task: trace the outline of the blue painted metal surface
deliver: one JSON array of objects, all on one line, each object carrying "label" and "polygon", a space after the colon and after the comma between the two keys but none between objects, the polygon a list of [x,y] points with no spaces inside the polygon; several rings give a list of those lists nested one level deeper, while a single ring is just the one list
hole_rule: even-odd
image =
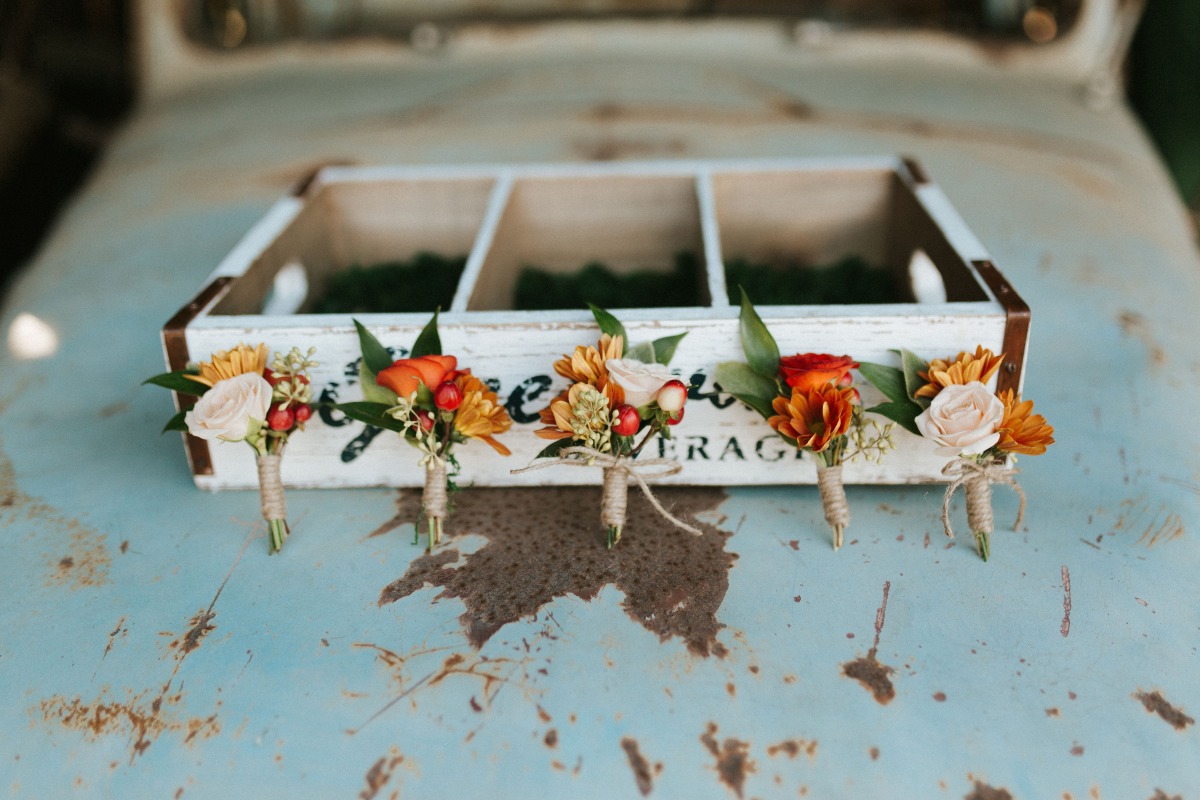
[{"label": "blue painted metal surface", "polygon": [[[0,733],[0,789],[12,797],[91,796],[275,797],[616,796],[695,797],[959,797],[970,796],[1143,798],[1200,794],[1197,658],[1200,624],[1196,539],[1200,466],[1191,414],[1200,378],[1191,320],[1200,291],[1200,260],[1164,173],[1127,110],[1087,111],[1072,87],[912,64],[802,69],[773,57],[712,61],[703,52],[658,59],[596,55],[467,64],[450,58],[417,70],[294,71],[205,89],[142,109],[7,299],[2,325],[27,312],[50,324],[60,340],[51,358],[0,357],[0,586],[0,689],[10,710]],[[1057,428],[1058,445],[1021,465],[1031,508],[1022,533],[997,532],[990,564],[977,560],[968,535],[949,546],[937,521],[940,487],[850,488],[854,516],[846,549],[832,553],[814,488],[740,489],[714,495],[705,519],[732,533],[723,549],[736,554],[717,615],[724,655],[694,655],[679,637],[661,639],[622,610],[622,593],[610,585],[589,601],[566,594],[472,648],[458,620],[464,605],[430,587],[381,607],[378,594],[419,556],[404,525],[371,537],[397,513],[393,491],[291,492],[294,534],[281,557],[268,558],[253,494],[206,495],[193,490],[176,437],[155,435],[169,411],[165,394],[136,384],[161,366],[157,329],[289,182],[324,160],[378,163],[888,153],[919,156],[1034,309],[1027,393]],[[843,671],[874,646],[895,690],[886,704]],[[469,553],[525,512],[495,490],[495,520],[455,544]],[[997,518],[1011,519],[1016,499],[997,489]]]}]

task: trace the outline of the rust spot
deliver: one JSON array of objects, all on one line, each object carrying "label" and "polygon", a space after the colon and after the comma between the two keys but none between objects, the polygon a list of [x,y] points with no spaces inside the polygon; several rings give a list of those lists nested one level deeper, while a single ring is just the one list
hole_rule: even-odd
[{"label": "rust spot", "polygon": [[732,738],[727,738],[720,744],[715,737],[719,727],[710,721],[705,732],[700,737],[700,741],[716,759],[716,769],[720,780],[740,798],[743,798],[743,788],[746,775],[756,772],[756,764],[749,757],[749,743]]},{"label": "rust spot", "polygon": [[374,800],[380,790],[384,788],[390,780],[395,769],[404,761],[404,757],[393,746],[387,755],[379,758],[370,768],[365,775],[366,787],[359,794],[360,800]]},{"label": "rust spot", "polygon": [[795,551],[799,551],[799,544],[798,540],[791,540],[788,542],[788,546]]},{"label": "rust spot", "polygon": [[198,647],[209,631],[213,630],[217,626],[210,624],[216,615],[211,609],[198,612],[189,622],[190,627],[179,644],[179,652],[181,657],[185,657]]},{"label": "rust spot", "polygon": [[128,403],[119,402],[102,407],[98,410],[97,415],[100,419],[105,419],[128,411],[130,407]]},{"label": "rust spot", "polygon": [[[632,619],[664,640],[680,637],[695,656],[722,655],[727,651],[715,638],[722,625],[715,617],[728,587],[728,571],[737,555],[724,551],[730,534],[693,519],[704,534],[695,537],[664,522],[638,494],[629,496],[629,531],[617,547],[607,551],[598,532],[599,493],[591,488],[477,489],[460,495],[449,535],[473,533],[485,536],[489,542],[454,568],[460,553],[450,548],[414,559],[404,576],[382,589],[380,605],[403,599],[429,584],[443,589],[437,598],[461,598],[467,610],[459,619],[470,643],[478,649],[505,624],[533,615],[553,599],[571,594],[590,601],[609,583],[624,593],[623,608]],[[716,507],[724,498],[724,492],[707,488],[657,489],[657,498],[685,519]]]},{"label": "rust spot", "polygon": [[726,688],[727,694],[731,697],[736,697],[736,686],[732,683],[727,683]]},{"label": "rust spot", "polygon": [[183,796],[184,792],[184,787],[178,787],[175,792],[173,796],[175,800],[179,800]]},{"label": "rust spot", "polygon": [[642,796],[648,796],[653,790],[653,775],[649,763],[640,752],[638,742],[631,737],[624,737],[621,741],[621,745],[626,755],[633,773],[637,787]]},{"label": "rust spot", "polygon": [[748,668],[749,672],[756,675],[760,673],[760,667],[756,665],[750,665]]},{"label": "rust spot", "polygon": [[1119,315],[1117,320],[1123,335],[1138,338],[1146,349],[1154,366],[1162,366],[1166,361],[1166,353],[1162,346],[1152,332],[1146,318],[1135,312],[1126,310]]},{"label": "rust spot", "polygon": [[124,626],[127,617],[121,617],[112,631],[109,635],[109,640],[103,653],[102,658],[106,657],[112,648],[115,641],[118,636],[124,637],[128,632],[128,628]]},{"label": "rust spot", "polygon": [[945,701],[948,698],[944,692],[939,691],[934,693],[932,697],[935,701],[940,703]]},{"label": "rust spot", "polygon": [[1082,756],[1084,753],[1084,747],[1078,744],[1079,743],[1074,743],[1070,750],[1071,755],[1076,756]]},{"label": "rust spot", "polygon": [[197,739],[208,739],[218,734],[221,728],[216,714],[201,718],[184,718],[175,712],[184,698],[180,692],[168,695],[169,684],[152,700],[147,703],[148,691],[135,695],[131,693],[123,700],[112,699],[106,691],[94,701],[85,703],[79,696],[70,699],[60,696],[53,696],[40,702],[37,708],[45,722],[57,722],[65,728],[81,732],[90,742],[113,734],[123,734],[129,737],[131,744],[130,761],[142,754],[162,733],[173,733],[181,736],[184,743],[188,744]]},{"label": "rust spot", "polygon": [[[64,524],[73,531],[71,535],[68,554],[56,560],[54,570],[47,582],[51,585],[66,586],[72,589],[87,587],[97,587],[107,583],[110,564],[110,558],[104,543],[106,537],[82,526],[77,522],[72,520]],[[31,514],[39,514],[40,503],[31,508]]]},{"label": "rust spot", "polygon": [[556,747],[558,743],[558,735],[556,729],[550,728],[544,736],[544,743],[547,747],[552,749]]},{"label": "rust spot", "polygon": [[1061,570],[1061,576],[1064,593],[1063,608],[1064,606],[1064,613],[1060,627],[1060,633],[1065,638],[1068,636],[1070,628],[1071,596],[1071,589],[1069,572],[1066,565],[1062,565]]},{"label": "rust spot", "polygon": [[1148,800],[1183,800],[1182,795],[1169,795],[1159,788],[1155,788],[1155,794]]},{"label": "rust spot", "polygon": [[1134,694],[1135,699],[1139,700],[1148,712],[1157,714],[1161,718],[1177,730],[1183,730],[1196,721],[1181,710],[1174,707],[1166,700],[1160,692],[1156,691],[1149,693],[1140,691]]},{"label": "rust spot", "polygon": [[551,715],[547,712],[538,704],[536,707],[539,719],[544,723],[548,723],[552,721]]},{"label": "rust spot", "polygon": [[870,758],[874,761],[878,760],[880,753],[879,747],[871,747],[869,751]]},{"label": "rust spot", "polygon": [[865,656],[843,664],[843,674],[858,681],[871,692],[878,703],[885,705],[895,698],[895,690],[890,678],[895,669],[879,662],[876,657],[879,641],[886,618],[886,609],[890,588],[890,581],[884,581],[881,606],[877,610],[875,622],[875,635],[873,645]]},{"label": "rust spot", "polygon": [[1045,713],[1047,717],[1054,717],[1056,718],[1060,716],[1060,712],[1058,708],[1053,707],[1045,709]]},{"label": "rust spot", "polygon": [[816,740],[809,741],[804,739],[790,739],[767,747],[767,755],[773,758],[783,754],[789,758],[794,758],[802,752],[806,754],[810,760],[815,758],[818,745]]},{"label": "rust spot", "polygon": [[1002,788],[995,788],[976,780],[974,784],[973,790],[964,796],[964,800],[1013,800],[1013,796],[1006,790]]},{"label": "rust spot", "polygon": [[895,690],[890,678],[894,670],[890,667],[879,662],[875,658],[876,651],[873,647],[866,656],[847,663],[843,665],[843,673],[848,677],[855,679],[871,692],[877,702],[884,705],[888,704],[895,696]]},{"label": "rust spot", "polygon": [[129,548],[129,543],[128,539],[121,542],[119,549],[121,554],[127,553]]},{"label": "rust spot", "polygon": [[471,709],[477,713],[481,713],[483,710],[482,706],[479,704],[474,695],[472,695],[469,702]]}]

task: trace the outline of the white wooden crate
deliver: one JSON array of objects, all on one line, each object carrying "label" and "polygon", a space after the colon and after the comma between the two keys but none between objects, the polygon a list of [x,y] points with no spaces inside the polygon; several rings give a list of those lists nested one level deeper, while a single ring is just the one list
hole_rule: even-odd
[{"label": "white wooden crate", "polygon": [[[825,352],[891,364],[890,350],[903,346],[925,357],[947,357],[980,344],[1007,355],[998,385],[1019,388],[1026,354],[1029,312],[943,194],[911,159],[877,158],[498,166],[325,168],[277,203],[220,264],[197,296],[162,329],[168,367],[173,370],[239,343],[265,342],[273,349],[316,347],[321,365],[312,376],[318,394],[342,402],[362,398],[354,381],[358,344],[350,314],[307,314],[298,295],[298,313],[262,313],[266,303],[287,305],[281,269],[297,263],[314,291],[328,274],[351,264],[405,259],[422,250],[469,256],[452,303],[439,319],[443,348],[480,377],[493,379],[516,424],[502,438],[514,454],[504,459],[479,442],[460,451],[464,484],[597,483],[600,470],[544,470],[513,477],[546,443],[534,435],[538,412],[565,384],[551,364],[577,345],[594,343],[599,333],[588,310],[512,311],[516,273],[527,263],[565,272],[597,259],[618,271],[668,263],[680,249],[702,255],[704,307],[609,309],[624,322],[632,343],[686,331],[671,366],[703,392],[712,392],[712,371],[721,360],[742,360],[736,307],[722,267],[726,258],[772,259],[783,255],[818,264],[854,253],[905,276],[913,253],[920,249],[933,260],[945,289],[946,301],[837,306],[771,306],[769,298],[752,298],[783,353]],[[780,441],[759,416],[728,399],[692,398],[684,421],[658,452],[679,458],[685,469],[663,483],[731,485],[815,482],[815,467]],[[283,466],[284,483],[299,487],[416,486],[423,482],[415,451],[390,432],[377,433],[326,409],[290,441]],[[918,437],[896,430],[897,449],[880,464],[854,463],[844,469],[848,483],[912,483],[939,480],[944,459]],[[248,488],[257,484],[252,455],[243,444],[209,444],[184,435],[196,484],[205,489]],[[431,315],[421,314],[355,314],[387,347],[408,348]],[[863,386],[868,406],[878,396]]]}]

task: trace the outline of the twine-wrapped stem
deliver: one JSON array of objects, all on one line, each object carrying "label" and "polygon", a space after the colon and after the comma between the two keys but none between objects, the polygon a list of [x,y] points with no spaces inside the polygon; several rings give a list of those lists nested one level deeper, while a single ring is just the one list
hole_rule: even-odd
[{"label": "twine-wrapped stem", "polygon": [[620,540],[626,516],[628,489],[628,473],[624,470],[611,467],[603,469],[603,480],[601,510],[601,520],[607,530],[607,546],[610,548]]},{"label": "twine-wrapped stem", "polygon": [[833,533],[833,547],[836,552],[843,544],[844,532],[850,521],[850,514],[842,477],[842,465],[818,466],[818,486],[822,501],[825,520],[831,526]]},{"label": "twine-wrapped stem", "polygon": [[429,524],[429,538],[428,551],[440,543],[444,520],[447,515],[448,503],[447,480],[447,471],[445,462],[441,460],[431,460],[426,467],[426,477],[422,500],[423,508]]},{"label": "twine-wrapped stem", "polygon": [[965,480],[965,488],[968,523],[975,536],[978,551],[982,559],[986,562],[990,555],[990,536],[994,529],[991,484],[990,479],[978,473],[973,473]]},{"label": "twine-wrapped stem", "polygon": [[282,451],[278,451],[274,453],[257,455],[256,462],[260,494],[260,508],[263,519],[267,522],[270,538],[270,553],[279,552],[289,532],[286,520],[286,501],[281,478]]},{"label": "twine-wrapped stem", "polygon": [[701,530],[680,520],[670,513],[654,495],[645,479],[667,477],[682,471],[682,464],[668,459],[636,460],[617,456],[587,447],[573,446],[560,450],[558,458],[546,459],[512,471],[513,475],[550,467],[582,467],[601,466],[605,472],[602,498],[601,521],[608,528],[610,548],[624,527],[628,484],[630,479],[639,487],[655,511],[674,526],[697,536],[702,535]]},{"label": "twine-wrapped stem", "polygon": [[980,462],[969,458],[959,458],[943,467],[943,474],[953,479],[947,487],[942,503],[942,521],[946,537],[954,538],[950,522],[950,503],[958,487],[963,487],[966,493],[968,522],[976,538],[977,549],[984,562],[990,558],[990,536],[994,529],[994,523],[991,502],[991,484],[1007,485],[1015,491],[1019,498],[1019,507],[1013,530],[1018,531],[1022,524],[1026,506],[1026,496],[1014,477],[1020,470],[1007,467],[1003,462],[993,461]]}]

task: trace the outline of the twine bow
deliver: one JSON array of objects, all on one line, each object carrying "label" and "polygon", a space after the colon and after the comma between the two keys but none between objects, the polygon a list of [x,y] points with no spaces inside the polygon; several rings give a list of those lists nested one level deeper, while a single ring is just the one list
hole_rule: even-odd
[{"label": "twine bow", "polygon": [[[609,487],[622,485],[616,481],[626,482],[631,478],[639,487],[655,511],[674,526],[697,536],[703,535],[701,530],[680,520],[669,512],[655,497],[645,479],[663,478],[679,473],[684,468],[678,462],[668,459],[654,459],[638,461],[628,458],[622,458],[587,447],[575,446],[559,451],[559,458],[536,462],[526,467],[510,471],[514,475],[554,466],[603,467],[605,474],[605,489],[602,502],[602,521],[606,524],[623,525],[625,496],[623,492],[612,491]],[[566,458],[574,455],[581,458]]]},{"label": "twine bow", "polygon": [[1018,531],[1022,524],[1026,506],[1026,496],[1014,477],[1020,471],[995,461],[983,463],[964,458],[960,458],[947,464],[941,474],[954,478],[945,490],[942,507],[942,520],[945,534],[950,538],[954,536],[950,522],[950,503],[956,491],[961,487],[966,490],[968,521],[973,531],[979,534],[989,534],[994,530],[990,487],[992,483],[1010,486],[1019,496],[1019,507],[1013,530]]}]

